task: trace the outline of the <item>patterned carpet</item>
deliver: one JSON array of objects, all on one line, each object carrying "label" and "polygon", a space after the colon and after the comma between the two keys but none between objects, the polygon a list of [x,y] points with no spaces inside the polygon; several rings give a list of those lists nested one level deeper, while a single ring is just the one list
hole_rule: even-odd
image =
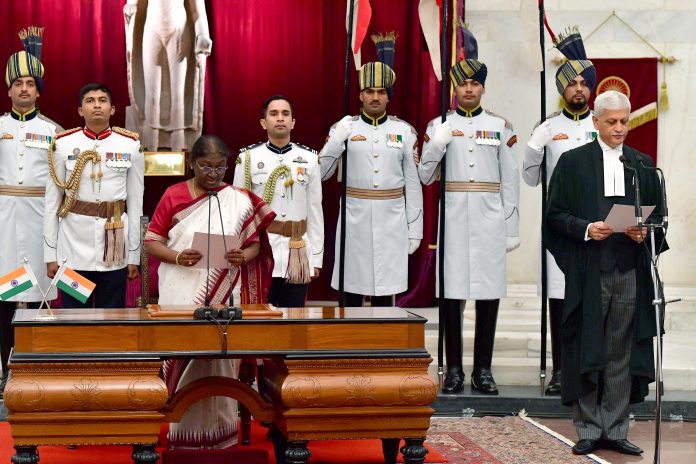
[{"label": "patterned carpet", "polygon": [[568,439],[563,440],[553,435],[542,426],[528,419],[517,416],[502,417],[462,418],[433,418],[427,440],[430,446],[447,458],[449,464],[526,464],[533,463],[556,464],[574,464],[603,463],[607,462],[592,455],[588,457],[573,455],[571,451],[572,444]]}]

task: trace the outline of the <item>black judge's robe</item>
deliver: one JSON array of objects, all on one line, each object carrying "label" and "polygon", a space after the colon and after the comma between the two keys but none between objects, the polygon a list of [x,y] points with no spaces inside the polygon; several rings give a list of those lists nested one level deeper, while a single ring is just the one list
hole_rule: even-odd
[{"label": "black judge's robe", "polygon": [[[565,300],[561,331],[562,361],[562,402],[567,405],[597,388],[599,374],[605,367],[604,321],[601,316],[600,247],[607,246],[606,241],[583,240],[589,222],[603,221],[606,217],[599,213],[600,201],[604,201],[603,166],[603,152],[597,140],[564,153],[558,161],[549,185],[548,202],[543,233],[544,243],[565,275]],[[637,294],[630,367],[632,379],[631,403],[643,401],[648,392],[648,386],[654,379],[653,338],[656,334],[656,324],[653,300],[653,287],[650,275],[649,238],[644,245],[633,242],[639,249],[636,265]],[[640,167],[639,158],[647,166],[652,166],[651,158],[623,144],[623,153],[637,170],[640,183],[642,205],[656,205],[655,212],[644,222],[660,222],[662,218],[660,185],[656,173]],[[633,197],[632,173],[625,176],[627,196]],[[656,236],[656,248],[663,244],[662,251],[667,250],[661,230]]]}]

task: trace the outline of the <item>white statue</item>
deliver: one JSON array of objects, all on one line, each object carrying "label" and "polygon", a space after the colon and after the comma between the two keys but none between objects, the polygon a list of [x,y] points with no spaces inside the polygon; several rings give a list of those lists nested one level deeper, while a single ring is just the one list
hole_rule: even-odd
[{"label": "white statue", "polygon": [[143,148],[154,151],[165,147],[174,151],[189,149],[202,132],[202,124],[206,59],[212,48],[204,0],[127,0],[124,11],[130,105],[126,110],[126,127],[141,134]]}]

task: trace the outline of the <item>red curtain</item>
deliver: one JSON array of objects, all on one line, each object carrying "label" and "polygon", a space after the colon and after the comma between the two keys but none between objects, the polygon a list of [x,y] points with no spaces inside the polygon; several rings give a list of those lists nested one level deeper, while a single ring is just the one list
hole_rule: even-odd
[{"label": "red curtain", "polygon": [[[598,80],[598,91],[609,89],[621,91],[629,96],[632,111],[636,111],[650,104],[658,104],[658,93],[657,68],[658,58],[622,58],[592,59],[597,70]],[[651,156],[656,162],[658,129],[657,124],[657,110],[654,111],[655,118],[630,131],[626,143],[632,147]],[[595,96],[594,92],[590,101],[594,101]]]},{"label": "red curtain", "polygon": [[[214,47],[207,64],[204,124],[204,133],[220,135],[233,151],[266,139],[259,123],[261,105],[267,97],[279,93],[287,95],[293,103],[297,122],[292,140],[320,150],[331,125],[343,116],[344,74],[346,39],[345,24],[346,2],[341,0],[207,0],[206,5]],[[0,60],[23,48],[16,34],[20,28],[30,25],[45,26],[43,58],[46,70],[44,91],[39,100],[42,111],[67,129],[83,123],[77,112],[77,95],[81,86],[92,81],[102,82],[112,89],[116,111],[112,121],[116,125],[124,125],[124,109],[128,104],[122,0],[5,0],[0,21]],[[392,30],[398,33],[395,64],[397,77],[394,94],[387,111],[413,124],[421,137],[428,121],[439,114],[440,86],[435,78],[420,27],[416,1],[390,0],[372,0],[373,15],[368,34]],[[397,300],[403,306],[431,305],[434,295],[434,250],[428,250],[428,244],[436,243],[437,187],[425,188],[425,228],[421,249],[411,257],[409,291]],[[323,272],[319,280],[310,286],[310,299],[335,298],[336,293],[329,289],[340,186],[333,180],[324,184],[326,247]],[[178,178],[146,178],[145,213],[151,213],[163,189]],[[358,112],[357,73],[351,60],[350,113]],[[363,63],[376,58],[372,41],[367,39],[362,48]]]}]

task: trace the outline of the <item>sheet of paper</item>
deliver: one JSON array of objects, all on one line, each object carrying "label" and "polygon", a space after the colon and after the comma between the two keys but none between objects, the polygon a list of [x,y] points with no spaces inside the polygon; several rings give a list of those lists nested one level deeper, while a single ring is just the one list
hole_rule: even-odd
[{"label": "sheet of paper", "polygon": [[[613,206],[604,222],[608,224],[613,229],[614,233],[622,233],[626,228],[637,225],[634,205],[625,205],[615,204]],[[653,206],[642,206],[643,221],[647,219],[655,208],[654,204]]]},{"label": "sheet of paper", "polygon": [[[227,246],[227,250],[238,248],[238,237],[229,235],[224,236],[220,234],[210,234],[210,269],[223,269],[227,267],[225,256],[226,251],[225,246],[225,241]],[[200,232],[195,232],[191,248],[201,253],[202,257],[196,264],[191,267],[195,268],[207,268],[208,234]]]}]

